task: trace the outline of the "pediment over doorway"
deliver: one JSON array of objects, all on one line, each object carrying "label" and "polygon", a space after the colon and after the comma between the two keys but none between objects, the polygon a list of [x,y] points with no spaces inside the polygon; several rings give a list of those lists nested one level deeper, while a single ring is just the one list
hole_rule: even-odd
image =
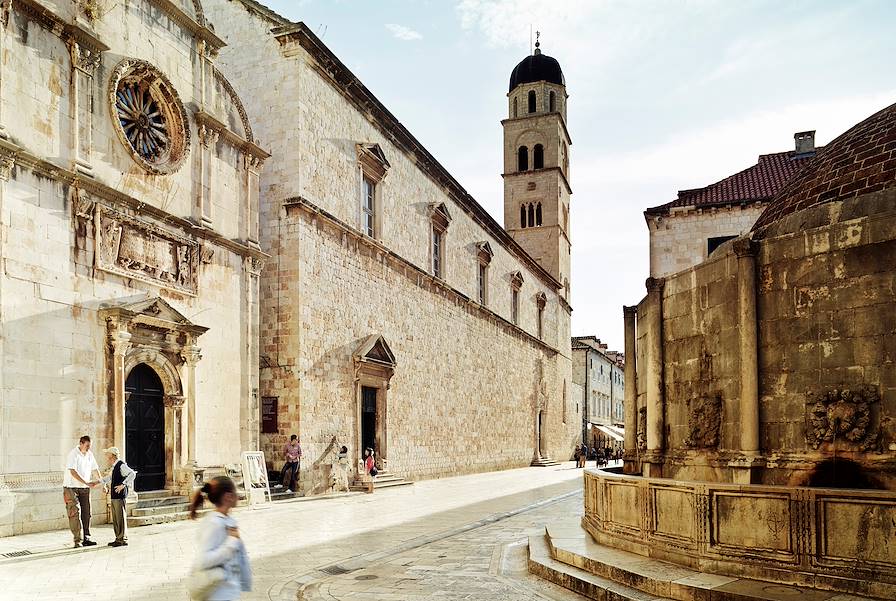
[{"label": "pediment over doorway", "polygon": [[195,324],[160,297],[152,297],[144,300],[101,309],[101,313],[105,318],[136,325],[144,325],[163,330],[183,332],[198,336],[206,332],[208,328]]},{"label": "pediment over doorway", "polygon": [[369,336],[363,340],[357,349],[354,356],[357,361],[364,362],[374,362],[389,367],[394,368],[396,364],[395,357],[390,347],[382,335],[375,334]]}]

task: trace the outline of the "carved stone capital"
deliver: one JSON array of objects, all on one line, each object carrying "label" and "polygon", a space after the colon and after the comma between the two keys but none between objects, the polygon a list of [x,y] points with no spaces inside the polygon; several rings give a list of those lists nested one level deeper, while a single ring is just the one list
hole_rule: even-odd
[{"label": "carved stone capital", "polygon": [[95,203],[89,195],[74,185],[71,189],[70,198],[76,218],[77,217],[84,219],[92,219],[95,207]]},{"label": "carved stone capital", "polygon": [[202,245],[200,252],[200,259],[202,264],[207,264],[211,263],[214,257],[214,248],[208,245]]},{"label": "carved stone capital", "polygon": [[259,275],[263,269],[265,264],[264,260],[259,258],[253,257],[248,257],[246,260],[246,265],[249,272],[255,275]]},{"label": "carved stone capital", "polygon": [[195,367],[202,358],[200,351],[201,349],[193,344],[188,346],[185,346],[181,352],[181,357],[186,365],[189,367]]},{"label": "carved stone capital", "polygon": [[625,317],[632,316],[637,316],[638,310],[637,306],[627,306],[623,305],[623,313]]},{"label": "carved stone capital", "polygon": [[178,395],[165,395],[163,398],[163,405],[167,408],[179,409],[182,408],[185,402],[185,397]]},{"label": "carved stone capital", "polygon": [[68,43],[72,64],[72,66],[92,77],[101,61],[101,53],[99,50],[80,44],[73,39],[69,39]]},{"label": "carved stone capital", "polygon": [[207,148],[216,143],[219,136],[219,131],[210,127],[203,123],[199,125],[198,132],[200,142],[202,146]]},{"label": "carved stone capital", "polygon": [[116,330],[110,334],[110,345],[112,346],[113,352],[116,357],[124,357],[130,350],[132,346],[130,342],[132,336],[129,332],[122,330]]},{"label": "carved stone capital", "polygon": [[732,244],[733,250],[738,257],[752,257],[756,256],[757,250],[757,246],[751,238],[747,237],[743,237],[735,240]]},{"label": "carved stone capital", "polygon": [[0,156],[0,180],[7,181],[10,179],[15,162],[16,157],[15,154],[5,154]]},{"label": "carved stone capital", "polygon": [[655,278],[651,277],[646,279],[645,285],[648,293],[661,293],[663,289],[665,281],[665,278]]}]

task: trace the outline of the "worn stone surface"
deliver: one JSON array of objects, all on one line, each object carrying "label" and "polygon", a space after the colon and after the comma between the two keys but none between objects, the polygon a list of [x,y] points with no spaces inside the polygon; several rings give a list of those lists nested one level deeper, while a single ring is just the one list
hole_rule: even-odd
[{"label": "worn stone surface", "polygon": [[[102,11],[87,16],[77,2],[42,2],[40,11],[25,3],[4,6],[11,18],[0,29],[0,165],[0,315],[2,319],[0,382],[0,536],[63,526],[66,521],[60,493],[63,460],[80,435],[89,434],[101,463],[101,449],[114,444],[124,447],[124,390],[115,393],[116,343],[123,362],[150,350],[180,383],[164,407],[167,420],[184,401],[195,406],[195,436],[183,426],[195,446],[195,461],[206,467],[235,462],[256,433],[258,282],[250,240],[257,240],[257,171],[264,151],[250,147],[251,133],[239,99],[211,60],[208,47],[187,26],[199,17],[192,2],[166,10],[151,2],[104,3]],[[153,88],[153,100],[169,118],[166,131],[181,158],[150,171],[119,130],[116,76],[131,76]],[[211,329],[188,344],[181,331],[156,323],[149,338],[123,329],[121,338],[113,341],[101,310],[149,298],[159,298],[191,322]],[[186,462],[186,438],[166,421],[164,452],[182,444]],[[188,380],[189,362],[202,355],[195,367],[195,388]],[[166,481],[173,484],[175,467],[168,463]],[[191,352],[189,361],[178,353],[186,347]]]}]

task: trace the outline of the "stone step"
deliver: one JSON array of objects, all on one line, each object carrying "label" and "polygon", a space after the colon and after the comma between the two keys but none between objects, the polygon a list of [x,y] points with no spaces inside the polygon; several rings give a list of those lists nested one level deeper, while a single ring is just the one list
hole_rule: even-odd
[{"label": "stone step", "polygon": [[[414,483],[387,472],[381,472],[373,479],[374,490],[402,486],[407,486]],[[360,480],[354,480],[350,486],[350,491],[361,492],[367,491],[367,484]]]},{"label": "stone step", "polygon": [[[161,505],[137,506],[133,508],[129,508],[127,522],[129,527],[149,525],[189,519],[189,504],[186,497],[170,497],[170,499],[183,499],[183,502],[171,503]],[[272,492],[272,502],[283,501],[301,497],[299,493]],[[240,500],[238,506],[246,506],[245,491],[240,491],[238,495]],[[211,508],[200,510],[203,514]]]},{"label": "stone step", "polygon": [[637,589],[620,584],[608,579],[597,576],[586,571],[563,563],[552,558],[546,535],[537,534],[529,537],[528,562],[528,568],[529,572],[541,578],[570,590],[590,599],[601,601],[612,599],[616,601],[671,601],[660,597],[647,594]]},{"label": "stone step", "polygon": [[169,506],[184,504],[189,502],[189,498],[186,496],[173,495],[165,497],[156,497],[148,499],[144,499],[142,495],[139,495],[137,503],[132,507],[141,509],[145,508]]},{"label": "stone step", "polygon": [[555,461],[547,457],[542,457],[532,461],[530,465],[532,467],[547,467],[560,465],[560,462]]},{"label": "stone step", "polygon": [[[583,573],[592,577],[636,589],[648,599],[669,599],[673,601],[692,601],[696,599],[709,599],[723,601],[831,601],[871,601],[870,598],[799,586],[701,572],[676,564],[649,558],[596,543],[577,521],[568,520],[547,525],[544,536],[534,536],[529,543],[539,550],[534,561],[530,558],[530,570],[537,574],[539,570],[554,574],[546,579],[578,592],[580,588],[587,588],[592,580],[582,577]],[[543,567],[538,564],[543,557],[541,545],[547,546],[548,557],[556,563]],[[563,584],[560,579],[572,585]]]},{"label": "stone step", "polygon": [[141,491],[137,492],[138,497],[140,501],[155,499],[164,498],[177,495],[172,490],[159,489],[161,490],[147,491]]}]

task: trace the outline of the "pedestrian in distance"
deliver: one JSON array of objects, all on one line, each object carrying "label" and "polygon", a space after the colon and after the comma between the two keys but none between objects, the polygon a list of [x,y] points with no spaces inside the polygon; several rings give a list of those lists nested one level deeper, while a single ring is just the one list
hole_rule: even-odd
[{"label": "pedestrian in distance", "polygon": [[242,592],[251,591],[252,579],[247,552],[236,522],[230,514],[238,501],[235,483],[227,476],[218,476],[203,484],[202,488],[194,493],[190,506],[190,518],[195,520],[206,499],[214,505],[214,511],[209,512],[199,524],[199,540],[196,557],[187,584],[191,598],[206,601],[232,601],[238,599]]},{"label": "pedestrian in distance", "polygon": [[108,544],[112,547],[127,546],[126,525],[126,500],[129,492],[135,484],[137,472],[129,467],[125,462],[120,459],[120,450],[114,446],[104,450],[108,464],[111,468],[110,474],[103,479],[104,492],[110,492],[112,522],[116,540]]},{"label": "pedestrian in distance", "polygon": [[91,440],[89,436],[85,435],[79,439],[79,445],[72,449],[67,456],[63,480],[63,490],[69,523],[74,540],[74,548],[92,546],[98,543],[89,539],[91,514],[90,499],[90,489],[99,485],[101,477],[100,469],[93,454],[90,450]]},{"label": "pedestrian in distance", "polygon": [[576,468],[579,468],[581,463],[581,456],[582,450],[581,445],[577,443],[574,450],[574,456],[576,464]]},{"label": "pedestrian in distance", "polygon": [[367,447],[364,452],[365,460],[364,458],[365,479],[367,483],[367,490],[368,494],[372,494],[374,489],[373,480],[377,473],[375,462],[375,454],[372,448]]},{"label": "pedestrian in distance", "polygon": [[[297,490],[297,476],[300,470],[300,462],[302,455],[302,450],[297,435],[293,434],[290,439],[290,442],[285,445],[283,451],[285,462],[280,475],[281,485],[287,489],[286,492],[290,493]],[[287,480],[287,473],[289,476]]]}]

